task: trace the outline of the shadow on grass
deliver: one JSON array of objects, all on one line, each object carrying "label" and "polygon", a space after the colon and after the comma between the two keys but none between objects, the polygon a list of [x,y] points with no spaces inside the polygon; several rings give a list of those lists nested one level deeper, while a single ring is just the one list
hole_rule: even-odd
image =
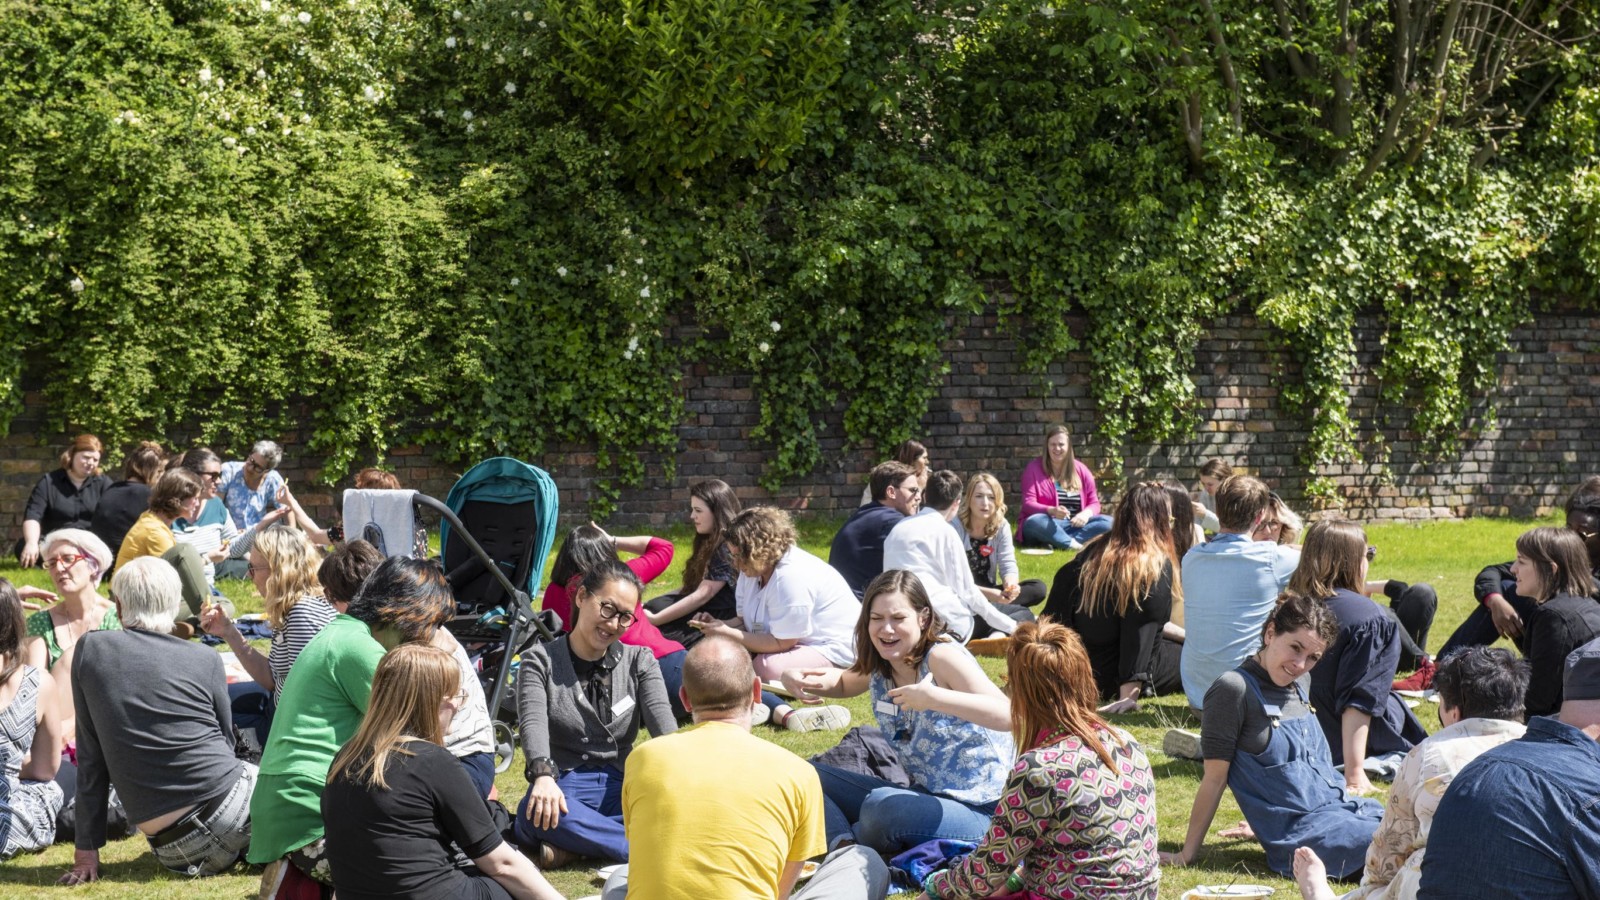
[{"label": "shadow on grass", "polygon": [[[192,881],[187,877],[171,873],[154,861],[153,857],[146,856],[135,860],[112,862],[102,859],[99,868],[99,880],[110,884],[151,883],[169,882],[182,883]],[[14,858],[0,869],[0,884],[22,884],[38,886],[54,886],[59,878],[70,868],[70,861],[65,865],[36,856]],[[252,867],[236,866],[227,874],[238,875],[252,875]],[[253,876],[259,878],[258,872]]]}]

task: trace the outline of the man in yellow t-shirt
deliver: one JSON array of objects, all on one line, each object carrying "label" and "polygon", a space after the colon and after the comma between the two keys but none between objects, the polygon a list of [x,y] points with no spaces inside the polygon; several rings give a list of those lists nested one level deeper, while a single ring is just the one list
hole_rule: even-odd
[{"label": "man in yellow t-shirt", "polygon": [[630,847],[630,860],[605,885],[603,900],[882,900],[888,888],[888,869],[874,852],[854,845],[830,852],[806,884],[795,890],[805,860],[824,854],[823,796],[816,770],[791,752],[750,734],[750,712],[762,693],[747,651],[732,639],[713,637],[700,641],[685,658],[680,696],[696,722],[693,727],[647,742],[631,753],[621,804]]}]

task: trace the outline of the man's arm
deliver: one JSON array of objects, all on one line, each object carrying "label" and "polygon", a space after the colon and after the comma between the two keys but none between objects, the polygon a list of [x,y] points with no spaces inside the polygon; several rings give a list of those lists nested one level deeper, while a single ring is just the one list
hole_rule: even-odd
[{"label": "man's arm", "polygon": [[781,900],[788,900],[804,864],[804,861],[791,861],[786,864],[780,879],[777,897]]}]

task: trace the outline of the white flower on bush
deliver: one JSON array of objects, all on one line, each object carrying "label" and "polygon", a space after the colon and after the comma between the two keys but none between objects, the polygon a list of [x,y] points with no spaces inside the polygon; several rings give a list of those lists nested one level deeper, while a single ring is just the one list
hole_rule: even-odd
[{"label": "white flower on bush", "polygon": [[628,351],[633,352],[637,351],[639,343],[637,335],[630,338],[628,345]]},{"label": "white flower on bush", "polygon": [[614,271],[614,267],[611,263],[606,265],[606,270],[608,274],[612,274]]},{"label": "white flower on bush", "polygon": [[469,109],[467,110],[463,110],[462,115],[462,119],[470,122],[474,117],[474,113]]},{"label": "white flower on bush", "polygon": [[771,348],[769,342],[763,341],[758,344],[758,350],[763,354],[769,353]]},{"label": "white flower on bush", "polygon": [[543,29],[547,27],[545,20],[541,20],[537,23],[539,28]]},{"label": "white flower on bush", "polygon": [[647,287],[643,287],[640,292],[640,297],[644,299],[648,299],[651,295],[650,289]]},{"label": "white flower on bush", "polygon": [[642,257],[636,257],[635,260],[636,265],[643,265],[644,261]]},{"label": "white flower on bush", "polygon": [[520,283],[520,277],[513,276],[509,282],[512,287],[517,287]]},{"label": "white flower on bush", "polygon": [[522,16],[524,21],[528,21],[530,22],[534,20],[534,13],[531,11],[523,11]]},{"label": "white flower on bush", "polygon": [[286,13],[282,13],[277,17],[277,21],[280,26],[287,26],[293,21],[293,17]]},{"label": "white flower on bush", "polygon": [[558,266],[556,270],[559,277],[564,278],[568,275],[568,270],[563,266]]},{"label": "white flower on bush", "polygon": [[517,85],[513,82],[508,81],[503,88],[504,92],[511,96],[517,93]]},{"label": "white flower on bush", "polygon": [[300,24],[305,25],[310,24],[312,18],[310,13],[305,11],[300,11],[296,17]]},{"label": "white flower on bush", "polygon": [[769,323],[771,328],[772,332],[777,333],[781,331],[781,326],[779,322],[774,320]]},{"label": "white flower on bush", "polygon": [[247,126],[244,132],[246,136],[254,136],[256,133],[256,128],[253,126]]},{"label": "white flower on bush", "polygon": [[264,68],[259,68],[255,71],[254,75],[257,80],[265,80],[267,77],[267,73]]},{"label": "white flower on bush", "polygon": [[303,124],[309,124],[311,121],[311,116],[307,113],[302,113],[299,120]]},{"label": "white flower on bush", "polygon": [[212,80],[213,74],[209,67],[204,67],[198,71],[198,77],[201,83],[204,84],[208,83]]},{"label": "white flower on bush", "polygon": [[236,137],[228,136],[221,139],[224,146],[230,149],[234,148],[237,143]]},{"label": "white flower on bush", "polygon": [[381,99],[382,93],[375,86],[368,85],[363,88],[363,96],[366,101],[370,103],[376,103]]},{"label": "white flower on bush", "polygon": [[75,277],[69,282],[68,286],[71,291],[76,294],[81,293],[85,290],[85,284],[79,277]]},{"label": "white flower on bush", "polygon": [[261,0],[260,5],[260,9],[264,12],[270,12],[272,8],[271,0]]},{"label": "white flower on bush", "polygon": [[454,49],[457,45],[457,40],[454,36],[450,36],[445,39],[445,44],[448,49]]},{"label": "white flower on bush", "polygon": [[474,133],[476,127],[475,123],[468,122],[465,129],[467,133]]},{"label": "white flower on bush", "polygon": [[452,12],[452,18],[456,20],[460,20],[463,18],[463,14],[459,9]]}]

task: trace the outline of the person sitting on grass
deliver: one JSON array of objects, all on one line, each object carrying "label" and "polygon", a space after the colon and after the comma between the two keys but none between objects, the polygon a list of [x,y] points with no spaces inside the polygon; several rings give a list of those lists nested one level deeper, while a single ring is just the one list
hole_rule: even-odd
[{"label": "person sitting on grass", "polygon": [[513,824],[517,843],[537,851],[542,868],[559,868],[576,856],[622,862],[628,860],[628,843],[622,820],[621,799],[627,762],[642,725],[654,738],[675,731],[676,725],[656,660],[647,648],[621,644],[619,638],[638,615],[642,585],[631,569],[613,558],[587,569],[572,598],[570,629],[551,643],[531,645],[524,653],[517,681],[520,729],[529,788]]},{"label": "person sitting on grass", "polygon": [[46,671],[26,664],[22,653],[25,625],[21,598],[9,580],[0,577],[0,770],[3,774],[0,797],[0,859],[8,859],[20,852],[36,852],[49,847],[56,837],[56,817],[63,804],[63,790],[54,780],[60,762],[61,724],[54,680]]},{"label": "person sitting on grass", "polygon": [[1047,588],[1041,579],[1021,580],[1011,527],[1006,518],[1007,508],[1000,483],[992,473],[980,472],[968,480],[954,525],[967,551],[968,562],[978,589],[993,604],[1010,604],[1030,608],[1045,600]]},{"label": "person sitting on grass", "polygon": [[1170,493],[1160,482],[1145,482],[1127,490],[1119,501],[1111,532],[1090,544],[1059,570],[1042,614],[1078,632],[1087,650],[1098,695],[1109,702],[1103,713],[1123,713],[1137,709],[1139,698],[1181,692],[1182,682],[1179,672],[1183,632],[1171,625],[1171,612],[1183,595],[1173,541]]},{"label": "person sitting on grass", "polygon": [[1019,542],[1077,551],[1092,538],[1109,531],[1111,518],[1100,514],[1101,506],[1092,471],[1074,455],[1069,431],[1063,424],[1048,428],[1045,454],[1029,462],[1022,475],[1018,538]]},{"label": "person sitting on grass", "polygon": [[[888,461],[893,461],[908,466],[916,473],[918,489],[925,487],[932,470],[928,450],[923,443],[914,439],[909,439],[898,444]],[[867,506],[874,498],[870,482],[863,490],[858,506]]]},{"label": "person sitting on grass", "polygon": [[911,572],[890,569],[869,584],[855,630],[855,661],[848,669],[801,667],[784,672],[784,687],[804,702],[871,694],[876,720],[912,781],[909,789],[872,776],[816,763],[825,793],[829,847],[853,840],[887,855],[936,839],[978,841],[987,831],[1014,755],[1010,703],[966,648],[945,635],[923,583]]},{"label": "person sitting on grass", "polygon": [[1087,653],[1074,631],[1047,618],[1020,626],[1007,647],[1013,738],[1019,751],[988,831],[974,851],[924,879],[922,900],[964,900],[1012,894],[1045,900],[1073,900],[1086,896],[1155,900],[1160,877],[1154,777],[1146,754],[1129,734],[1108,724],[1096,712],[1097,699]]},{"label": "person sitting on grass", "polygon": [[618,867],[605,883],[602,899],[787,898],[791,900],[883,900],[888,886],[888,869],[877,854],[861,846],[843,846],[826,855],[808,882],[799,883],[805,861],[825,853],[824,801],[816,771],[792,752],[750,734],[752,710],[760,705],[762,688],[746,649],[728,637],[708,637],[690,650],[684,669],[683,702],[693,713],[695,726],[644,744],[633,753],[622,799],[624,821],[633,850],[629,863]]},{"label": "person sitting on grass", "polygon": [[[428,645],[404,645],[385,655],[374,672],[369,708],[356,733],[334,758],[322,796],[322,815],[327,827],[326,851],[337,896],[349,900],[388,898],[524,898],[558,900],[561,896],[530,861],[504,840],[492,815],[467,775],[443,747],[443,735],[461,700],[459,670],[448,654]],[[471,869],[456,866],[455,848],[473,862]]]},{"label": "person sitting on grass", "polygon": [[[203,487],[201,480],[186,468],[178,467],[165,472],[157,481],[150,493],[149,508],[139,516],[128,530],[117,553],[115,566],[120,567],[133,559],[146,556],[159,557],[175,568],[183,586],[183,598],[191,617],[199,617],[202,606],[211,595],[211,587],[205,576],[203,560],[191,545],[176,542],[173,530],[173,523],[180,518],[195,519],[201,507]],[[192,623],[182,623],[178,636],[193,636]]]},{"label": "person sitting on grass", "polygon": [[936,614],[950,634],[962,643],[995,635],[1010,635],[1020,621],[1033,621],[1034,613],[1020,604],[991,602],[977,587],[963,543],[951,524],[961,504],[962,484],[960,477],[950,470],[939,470],[929,478],[921,511],[895,525],[884,545],[884,565],[886,570],[902,569],[916,573],[929,595]]},{"label": "person sitting on grass", "polygon": [[861,597],[867,583],[884,570],[884,545],[890,531],[906,518],[917,513],[927,475],[919,476],[912,468],[896,461],[888,461],[874,468],[869,483],[872,501],[857,508],[835,534],[830,546],[828,563],[843,576],[857,598]]},{"label": "person sitting on grass", "polygon": [[[1196,861],[1226,788],[1231,790],[1251,829],[1264,848],[1269,869],[1291,878],[1294,850],[1305,845],[1316,852],[1334,878],[1346,878],[1359,871],[1384,809],[1376,801],[1347,794],[1343,776],[1334,769],[1327,741],[1309,704],[1310,672],[1338,634],[1338,621],[1323,601],[1287,592],[1267,618],[1259,651],[1213,683],[1205,698],[1201,737],[1204,769],[1180,850],[1162,853],[1162,863],[1181,867]],[[1218,504],[1226,528],[1227,483]]]},{"label": "person sitting on grass", "polygon": [[143,440],[123,459],[123,478],[106,487],[95,509],[89,530],[99,536],[115,554],[119,552],[123,539],[133,524],[148,508],[152,488],[166,468],[166,455],[159,443]]},{"label": "person sitting on grass", "polygon": [[454,597],[438,563],[392,556],[375,569],[347,608],[302,649],[281,693],[269,739],[262,756],[260,784],[250,803],[254,826],[248,857],[250,863],[267,865],[262,876],[262,896],[271,899],[284,884],[333,884],[324,851],[324,827],[320,800],[332,759],[356,732],[368,708],[374,671],[385,652],[402,644],[430,641],[435,630],[456,613]]},{"label": "person sitting on grass", "polygon": [[1526,532],[1516,540],[1516,559],[1512,568],[1519,595],[1533,598],[1539,606],[1529,628],[1526,656],[1532,669],[1524,702],[1529,716],[1555,715],[1562,702],[1562,666],[1569,653],[1600,635],[1600,602],[1595,601],[1596,585],[1582,539],[1569,528],[1539,527]]},{"label": "person sitting on grass", "polygon": [[257,767],[237,759],[222,657],[211,649],[173,636],[171,630],[183,602],[177,573],[166,563],[153,557],[140,557],[121,567],[112,580],[112,592],[124,629],[95,631],[84,635],[74,653],[72,691],[77,716],[78,760],[74,863],[60,882],[79,885],[98,879],[99,849],[106,843],[109,795],[114,786],[129,819],[145,835],[157,860],[168,870],[191,877],[216,875],[234,866],[251,839],[251,798],[258,778]]},{"label": "person sitting on grass", "polygon": [[[1388,805],[1367,853],[1360,888],[1344,896],[1349,900],[1412,900],[1417,896],[1426,846],[1439,802],[1457,773],[1472,759],[1525,733],[1523,699],[1529,672],[1527,663],[1503,648],[1469,647],[1440,663],[1434,687],[1439,693],[1439,717],[1444,728],[1413,748],[1400,766],[1388,796]],[[1335,897],[1322,862],[1313,849],[1304,846],[1295,852],[1294,875],[1304,900],[1331,900]]]},{"label": "person sitting on grass", "polygon": [[1221,528],[1217,513],[1215,496],[1221,484],[1235,474],[1234,470],[1223,458],[1213,458],[1205,461],[1200,467],[1198,473],[1199,480],[1192,502],[1192,506],[1196,523],[1207,533],[1217,533]]},{"label": "person sitting on grass", "polygon": [[[1540,607],[1536,598],[1521,594],[1516,588],[1517,578],[1513,571],[1514,560],[1486,567],[1480,571],[1474,583],[1474,595],[1479,604],[1453,633],[1439,652],[1437,658],[1443,658],[1465,646],[1490,645],[1502,637],[1509,638],[1526,658],[1529,654],[1529,629]],[[1590,476],[1576,487],[1564,504],[1566,526],[1582,540],[1596,584],[1600,586],[1600,476]],[[1396,682],[1395,689],[1425,691],[1431,687],[1432,667],[1424,664],[1411,676]]]},{"label": "person sitting on grass", "polygon": [[[828,564],[797,545],[797,533],[787,512],[769,507],[744,509],[728,528],[727,537],[735,565],[741,573],[736,588],[738,618],[724,622],[703,613],[691,620],[709,636],[720,635],[736,640],[752,654],[754,670],[766,683],[776,683],[789,668],[847,666],[856,659],[851,633],[862,607],[843,577]],[[838,730],[850,725],[850,712],[842,706],[808,706],[796,709],[769,690],[763,696],[763,709],[755,711],[758,722],[770,719],[775,725],[795,731]]]},{"label": "person sitting on grass", "polygon": [[[56,682],[63,736],[70,750],[75,737],[75,715],[72,703],[72,653],[85,636],[98,630],[115,630],[121,627],[114,604],[100,595],[97,589],[103,575],[110,570],[112,556],[105,544],[91,532],[80,529],[61,529],[47,534],[39,544],[42,555],[40,562],[51,578],[60,603],[27,616],[24,649],[27,664],[50,673]],[[61,777],[65,777],[70,800],[72,765],[65,765]]]},{"label": "person sitting on grass", "polygon": [[702,611],[718,619],[727,620],[737,615],[734,584],[737,577],[725,539],[725,532],[742,508],[733,488],[719,479],[706,479],[690,487],[689,518],[695,534],[691,555],[684,568],[683,581],[678,591],[653,598],[645,603],[645,617],[669,639],[689,648],[703,637],[703,633],[690,624],[692,617]]}]

